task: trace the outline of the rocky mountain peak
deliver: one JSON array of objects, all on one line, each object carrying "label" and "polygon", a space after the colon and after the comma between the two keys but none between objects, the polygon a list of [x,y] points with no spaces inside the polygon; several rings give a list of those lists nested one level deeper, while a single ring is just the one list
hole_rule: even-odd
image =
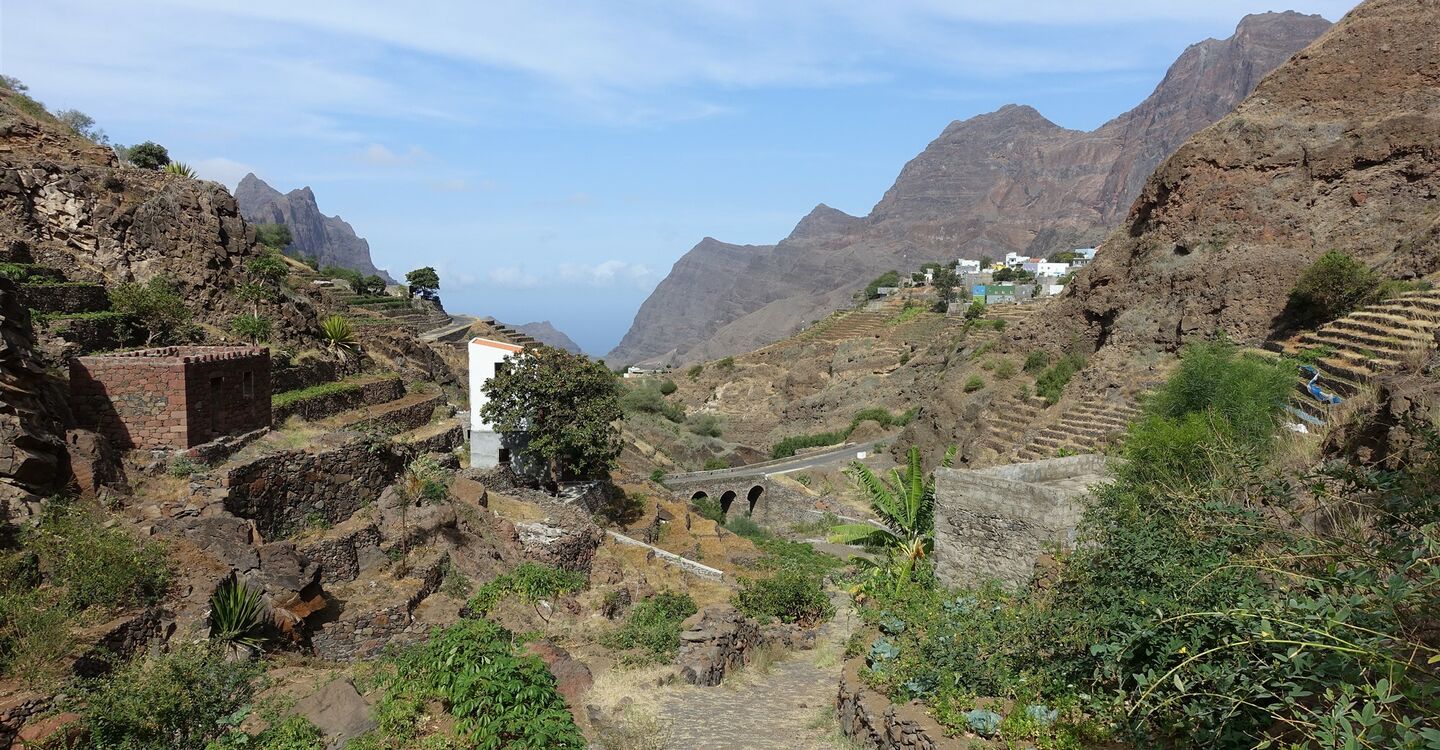
[{"label": "rocky mountain peak", "polygon": [[252,173],[243,178],[237,187],[235,197],[242,214],[248,221],[256,223],[280,223],[289,226],[294,240],[289,249],[300,255],[318,258],[322,265],[349,268],[364,274],[378,274],[393,284],[394,279],[374,266],[367,241],[357,235],[352,226],[338,216],[327,216],[320,211],[315,193],[308,185],[283,194]]},{"label": "rocky mountain peak", "polygon": [[787,239],[793,241],[843,231],[862,222],[861,218],[853,216],[825,204],[820,203],[798,222]]}]

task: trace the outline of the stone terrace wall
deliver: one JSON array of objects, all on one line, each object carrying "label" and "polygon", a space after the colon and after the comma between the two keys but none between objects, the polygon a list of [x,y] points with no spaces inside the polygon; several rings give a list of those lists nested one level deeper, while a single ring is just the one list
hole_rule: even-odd
[{"label": "stone terrace wall", "polygon": [[257,527],[266,538],[281,536],[301,526],[311,514],[317,514],[333,525],[347,520],[366,503],[373,502],[404,468],[405,460],[391,445],[379,441],[359,440],[333,449],[312,453],[300,450],[269,454],[230,470],[223,479],[225,508],[235,515],[255,521]]},{"label": "stone terrace wall", "polygon": [[73,409],[80,425],[103,433],[120,448],[192,447],[226,435],[252,431],[270,425],[270,362],[268,349],[251,347],[167,347],[110,355],[80,357],[71,361],[70,383]]},{"label": "stone terrace wall", "polygon": [[895,706],[886,697],[868,688],[858,674],[864,662],[862,658],[854,658],[847,662],[841,677],[835,706],[837,719],[842,733],[866,750],[960,750],[980,741],[947,738],[942,727],[918,708],[910,705]]},{"label": "stone terrace wall", "polygon": [[1073,532],[1083,510],[1077,489],[1046,484],[1089,475],[1102,476],[1106,467],[1104,456],[1085,455],[1010,465],[981,470],[939,469],[936,473],[936,512],[935,558],[937,575],[945,585],[976,585],[992,579],[1015,588],[1026,585],[1033,573],[1036,559],[1051,545],[1067,545],[1073,542]]},{"label": "stone terrace wall", "polygon": [[314,420],[352,409],[397,400],[405,395],[404,385],[398,377],[380,379],[359,384],[352,388],[303,399],[273,409],[272,418],[276,424],[282,423],[295,414],[307,420]]}]

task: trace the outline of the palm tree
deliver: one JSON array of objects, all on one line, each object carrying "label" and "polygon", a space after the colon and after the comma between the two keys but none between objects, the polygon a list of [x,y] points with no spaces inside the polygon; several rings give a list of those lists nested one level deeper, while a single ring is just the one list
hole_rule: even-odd
[{"label": "palm tree", "polygon": [[[917,565],[933,551],[934,511],[934,476],[922,469],[919,447],[909,448],[907,464],[903,471],[899,468],[892,469],[888,480],[858,461],[853,462],[846,472],[866,495],[879,522],[842,524],[831,528],[830,542],[887,548],[896,578],[897,592],[909,581]],[[941,465],[947,468],[952,464],[957,448],[952,445],[947,451]]]}]

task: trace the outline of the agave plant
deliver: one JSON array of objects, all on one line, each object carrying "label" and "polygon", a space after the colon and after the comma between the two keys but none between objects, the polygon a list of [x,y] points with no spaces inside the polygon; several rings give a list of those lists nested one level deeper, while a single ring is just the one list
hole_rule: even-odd
[{"label": "agave plant", "polygon": [[261,649],[268,638],[267,631],[273,620],[259,590],[251,588],[238,580],[233,574],[219,586],[211,597],[209,618],[211,638],[224,642],[232,646],[255,650]]},{"label": "agave plant", "polygon": [[[831,528],[829,537],[831,542],[886,548],[890,559],[890,569],[895,574],[897,591],[911,579],[915,569],[933,550],[934,512],[934,475],[922,469],[919,447],[911,446],[905,467],[892,469],[887,479],[858,461],[853,462],[846,472],[868,499],[879,522],[839,524]],[[953,445],[945,454],[941,466],[949,468],[957,450]]]},{"label": "agave plant", "polygon": [[342,355],[359,351],[359,345],[350,322],[344,317],[340,315],[331,315],[321,322],[321,331],[327,347],[332,351]]},{"label": "agave plant", "polygon": [[164,166],[163,171],[171,174],[193,179],[197,177],[195,170],[182,162],[172,161]]}]

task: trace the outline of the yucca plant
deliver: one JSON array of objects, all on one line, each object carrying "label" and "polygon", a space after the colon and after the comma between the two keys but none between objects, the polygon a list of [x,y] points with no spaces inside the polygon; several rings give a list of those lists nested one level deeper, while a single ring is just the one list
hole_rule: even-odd
[{"label": "yucca plant", "polygon": [[[923,470],[919,448],[912,446],[909,451],[906,467],[892,469],[887,480],[859,461],[853,462],[846,472],[867,498],[880,523],[852,523],[836,525],[830,529],[829,540],[834,543],[855,544],[885,548],[888,552],[898,591],[910,580],[917,565],[933,552],[934,510],[934,474]],[[952,463],[957,449],[953,445],[946,453],[941,465],[948,468]]]},{"label": "yucca plant", "polygon": [[358,351],[359,345],[356,339],[352,325],[346,318],[340,315],[331,315],[321,322],[322,335],[328,348],[332,351],[343,355]]},{"label": "yucca plant", "polygon": [[233,647],[259,651],[268,639],[267,631],[272,621],[268,608],[263,600],[261,591],[245,585],[233,574],[219,586],[211,597],[209,618],[211,638],[224,642]]},{"label": "yucca plant", "polygon": [[164,166],[163,171],[171,174],[193,179],[197,177],[195,170],[182,162],[172,161]]}]

